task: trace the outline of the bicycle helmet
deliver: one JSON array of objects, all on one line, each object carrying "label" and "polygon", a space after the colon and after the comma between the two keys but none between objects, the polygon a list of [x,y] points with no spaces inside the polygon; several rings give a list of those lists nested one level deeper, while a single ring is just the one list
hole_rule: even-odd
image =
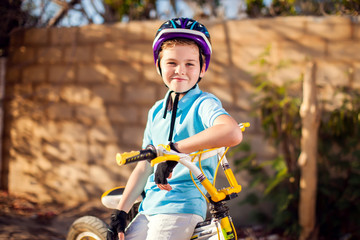
[{"label": "bicycle helmet", "polygon": [[[210,39],[210,35],[208,31],[205,26],[195,20],[188,18],[174,18],[163,23],[158,30],[156,34],[155,38],[153,42],[153,48],[154,60],[157,67],[158,67],[159,54],[162,44],[164,41],[176,38],[184,38],[192,40],[202,49],[202,53],[205,57],[205,62],[206,66],[205,71],[206,71],[208,67],[210,62],[210,58],[212,51]],[[201,66],[202,64],[202,59],[200,56]]]}]

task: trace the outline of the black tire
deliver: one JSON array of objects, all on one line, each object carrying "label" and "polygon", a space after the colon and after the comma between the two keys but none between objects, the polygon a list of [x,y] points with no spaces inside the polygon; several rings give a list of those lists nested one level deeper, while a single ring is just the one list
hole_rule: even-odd
[{"label": "black tire", "polygon": [[69,230],[66,240],[106,240],[107,230],[107,224],[98,218],[93,216],[84,216],[74,221]]}]

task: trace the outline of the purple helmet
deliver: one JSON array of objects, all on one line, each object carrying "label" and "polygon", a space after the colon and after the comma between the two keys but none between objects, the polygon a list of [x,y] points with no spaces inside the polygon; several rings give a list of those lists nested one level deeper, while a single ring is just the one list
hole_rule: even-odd
[{"label": "purple helmet", "polygon": [[179,38],[184,38],[192,40],[202,49],[202,53],[204,54],[206,67],[205,70],[207,70],[210,62],[210,58],[212,51],[210,40],[210,36],[205,26],[198,22],[192,19],[188,18],[174,18],[163,23],[158,30],[155,37],[153,44],[153,52],[154,56],[155,64],[157,64],[160,49],[163,42],[170,39]]}]

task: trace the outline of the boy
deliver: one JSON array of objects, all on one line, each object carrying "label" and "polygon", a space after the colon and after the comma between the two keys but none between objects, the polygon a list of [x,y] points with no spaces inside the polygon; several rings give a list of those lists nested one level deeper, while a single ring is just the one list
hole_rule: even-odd
[{"label": "boy", "polygon": [[[155,37],[153,45],[154,58],[158,73],[169,90],[164,99],[156,102],[149,112],[147,124],[144,134],[143,147],[150,145],[169,144],[172,150],[184,153],[190,153],[202,149],[226,146],[233,146],[239,144],[242,139],[242,133],[235,120],[223,109],[219,100],[211,94],[202,92],[197,84],[205,74],[210,62],[211,51],[210,36],[205,26],[192,19],[184,18],[176,18],[162,24]],[[112,216],[107,239],[128,239],[179,240],[190,239],[197,223],[204,220],[206,213],[206,202],[192,182],[188,169],[174,161],[169,161],[158,164],[153,169],[146,160],[138,163],[128,180],[125,190],[116,210]],[[136,199],[145,190],[146,195],[139,208],[139,213],[125,231],[127,214]],[[202,167],[207,177],[212,180],[217,162],[213,158],[202,162]]]}]

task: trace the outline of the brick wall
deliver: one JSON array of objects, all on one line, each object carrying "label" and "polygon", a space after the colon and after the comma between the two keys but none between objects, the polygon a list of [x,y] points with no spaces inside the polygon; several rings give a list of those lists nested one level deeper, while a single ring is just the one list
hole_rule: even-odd
[{"label": "brick wall", "polygon": [[[148,110],[156,100],[163,98],[166,90],[154,67],[151,47],[154,34],[162,22],[132,22],[109,25],[94,25],[76,28],[29,29],[16,31],[11,38],[11,48],[7,66],[5,108],[4,159],[3,178],[7,179],[10,192],[26,194],[41,202],[58,202],[69,205],[99,197],[103,191],[120,184],[125,184],[133,166],[118,168],[114,160],[116,152],[138,149],[141,145]],[[321,96],[330,98],[337,86],[360,87],[360,31],[359,18],[328,17],[324,18],[304,17],[279,18],[218,22],[204,22],[208,27],[212,37],[213,55],[209,70],[200,85],[202,89],[213,93],[221,99],[225,108],[239,121],[250,121],[252,126],[245,136],[245,140],[250,142],[261,160],[275,156],[276,150],[264,140],[257,120],[250,115],[253,74],[259,68],[252,63],[271,43],[270,58],[273,64],[286,60],[292,62],[287,68],[274,72],[272,81],[280,82],[301,76],[307,59],[318,61],[317,81],[322,87]],[[245,184],[243,177],[239,175],[239,181]]]}]

